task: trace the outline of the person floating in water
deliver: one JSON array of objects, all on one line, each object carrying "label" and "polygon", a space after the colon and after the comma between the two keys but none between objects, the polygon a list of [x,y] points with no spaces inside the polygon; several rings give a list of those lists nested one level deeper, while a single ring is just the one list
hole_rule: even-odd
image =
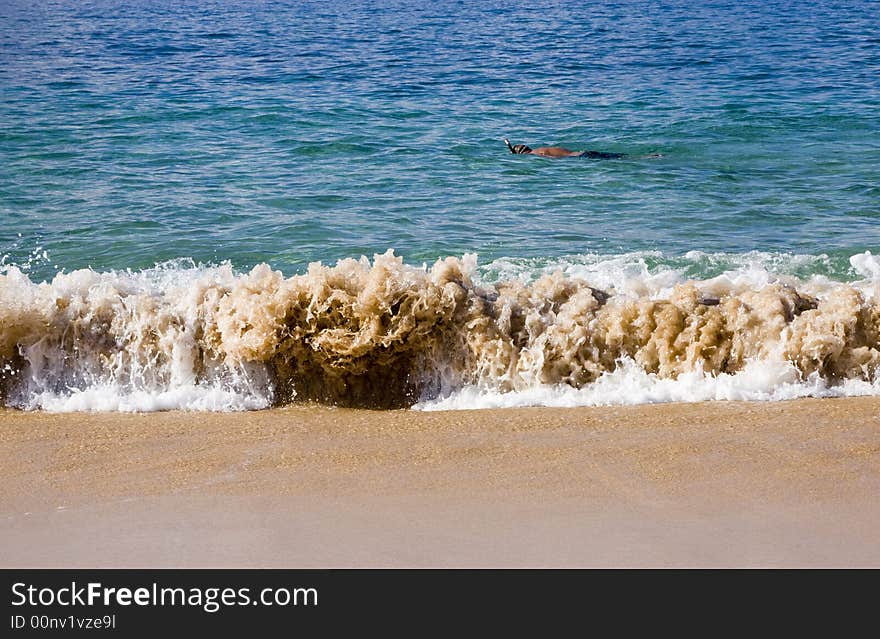
[{"label": "person floating in water", "polygon": [[[628,157],[627,154],[589,150],[583,151],[574,151],[561,147],[541,147],[533,149],[523,144],[512,145],[508,139],[504,137],[504,141],[511,153],[516,154],[529,154],[552,158],[571,157],[581,157],[591,159],[618,159]],[[659,154],[655,154],[647,157],[659,157]]]}]

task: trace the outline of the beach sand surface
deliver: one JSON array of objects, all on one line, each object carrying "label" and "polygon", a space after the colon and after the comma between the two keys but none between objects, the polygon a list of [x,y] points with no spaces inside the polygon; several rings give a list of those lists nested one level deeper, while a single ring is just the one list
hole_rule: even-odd
[{"label": "beach sand surface", "polygon": [[347,410],[310,405],[243,413],[61,414],[0,410],[0,567],[534,567],[557,566],[880,566],[880,398],[846,398],[767,403],[722,402],[565,409],[542,408],[441,412]]}]

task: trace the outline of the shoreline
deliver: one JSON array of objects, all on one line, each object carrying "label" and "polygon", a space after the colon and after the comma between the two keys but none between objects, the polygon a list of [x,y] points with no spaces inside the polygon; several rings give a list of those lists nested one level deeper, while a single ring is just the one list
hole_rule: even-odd
[{"label": "shoreline", "polygon": [[0,451],[3,467],[0,565],[4,567],[199,567],[632,566],[880,566],[880,503],[880,397],[859,397],[772,402],[716,402],[584,408],[516,408],[442,412],[380,411],[304,406],[235,413],[47,413],[0,409]]}]

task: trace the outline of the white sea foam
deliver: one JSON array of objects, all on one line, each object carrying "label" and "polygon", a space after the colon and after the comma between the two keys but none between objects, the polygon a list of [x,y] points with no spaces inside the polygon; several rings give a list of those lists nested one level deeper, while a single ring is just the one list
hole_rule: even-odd
[{"label": "white sea foam", "polygon": [[700,371],[687,372],[674,379],[664,378],[646,372],[631,360],[625,360],[613,371],[604,373],[594,382],[579,388],[558,384],[554,385],[544,384],[518,391],[502,392],[495,389],[469,385],[442,397],[420,401],[412,407],[417,410],[430,411],[544,406],[554,407],[606,406],[682,402],[723,401],[778,401],[809,397],[838,397],[880,395],[880,383],[851,379],[832,385],[815,373],[803,379],[798,369],[789,362],[771,361],[756,361],[748,363],[742,371],[734,374],[711,374]]},{"label": "white sea foam", "polygon": [[209,411],[222,412],[264,409],[270,406],[270,399],[253,388],[249,392],[226,389],[219,385],[203,385],[173,386],[166,389],[134,390],[103,384],[86,388],[58,392],[46,391],[30,394],[22,402],[21,407],[27,409],[41,409],[50,412],[150,412],[170,410]]}]

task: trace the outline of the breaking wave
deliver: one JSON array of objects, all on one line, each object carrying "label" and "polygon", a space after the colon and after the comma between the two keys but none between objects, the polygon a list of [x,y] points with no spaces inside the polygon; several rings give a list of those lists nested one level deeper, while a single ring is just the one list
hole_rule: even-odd
[{"label": "breaking wave", "polygon": [[475,255],[438,260],[433,266],[410,266],[390,251],[371,260],[344,259],[333,266],[312,263],[305,273],[288,277],[264,264],[239,274],[228,264],[207,267],[179,261],[136,272],[79,270],[55,275],[51,282],[33,282],[22,268],[7,264],[0,269],[0,398],[7,407],[51,410],[246,410],[303,401],[362,407],[439,409],[532,405],[587,405],[723,399],[774,400],[805,396],[880,394],[880,258],[869,253],[851,256],[843,277],[826,256],[689,254],[673,259],[654,253],[575,257],[550,261],[501,259],[478,268]]}]

